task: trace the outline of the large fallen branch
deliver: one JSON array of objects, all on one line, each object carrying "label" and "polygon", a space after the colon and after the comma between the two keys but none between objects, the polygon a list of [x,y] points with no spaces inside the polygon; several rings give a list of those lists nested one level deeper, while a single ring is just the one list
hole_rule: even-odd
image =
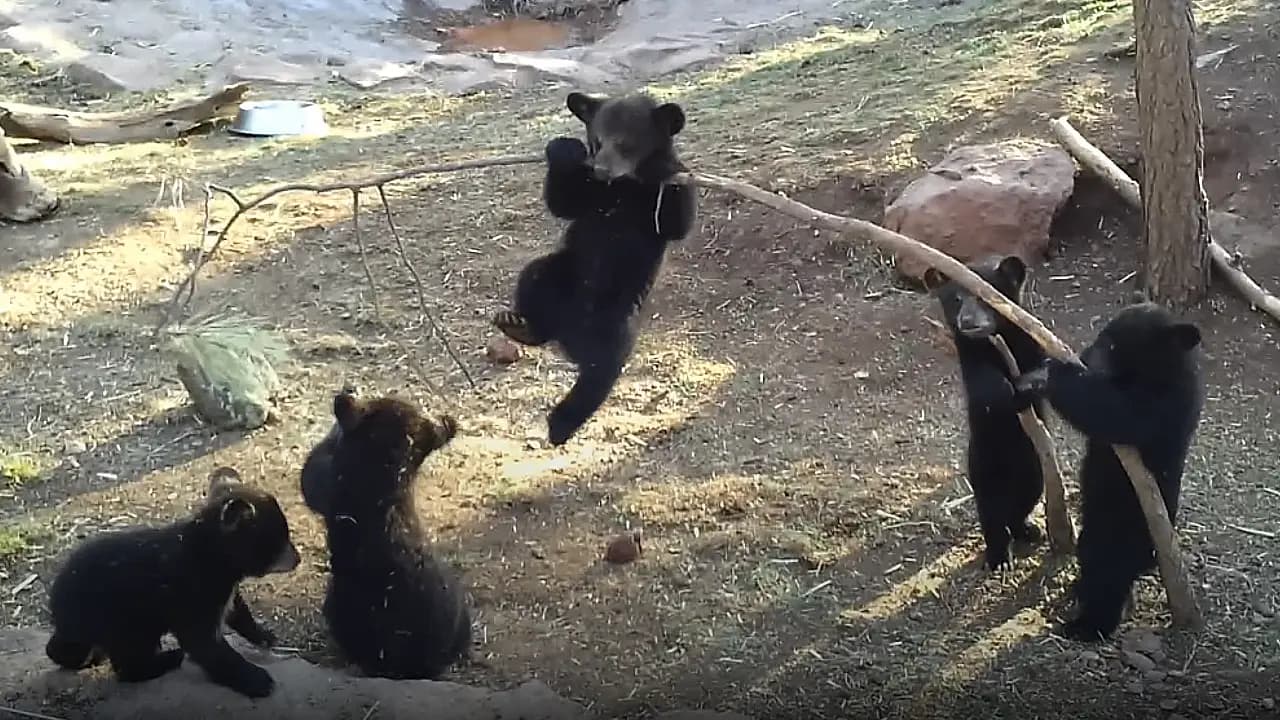
[{"label": "large fallen branch", "polygon": [[30,174],[8,141],[2,128],[0,128],[0,219],[18,222],[29,222],[41,219],[53,213],[59,206],[59,197],[38,178]]},{"label": "large fallen branch", "polygon": [[206,97],[178,102],[165,108],[102,113],[91,113],[0,101],[0,125],[10,136],[75,144],[118,143],[152,140],[175,139],[205,124],[233,116],[249,87],[249,83],[238,83],[224,88]]},{"label": "large fallen branch", "polygon": [[[1043,422],[1032,406],[1018,413],[1020,423],[1039,457],[1043,478],[1046,525],[1051,550],[1060,554],[1069,554],[1075,551],[1074,528],[1066,507],[1063,477],[1057,459],[1053,442]],[[1017,361],[1001,336],[993,334],[991,341],[1006,363],[1012,378],[1016,380],[1022,374]]]},{"label": "large fallen branch", "polygon": [[[714,175],[698,173],[681,173],[670,179],[672,184],[687,184],[725,191],[764,205],[798,220],[805,221],[872,243],[895,254],[909,256],[942,272],[1026,332],[1052,356],[1064,361],[1080,364],[1079,358],[1036,317],[1008,299],[962,263],[941,251],[869,222],[828,213],[746,183]],[[1160,497],[1158,486],[1134,449],[1126,446],[1115,446],[1115,451],[1129,475],[1142,504],[1157,552],[1161,574],[1174,623],[1196,627],[1202,624],[1199,609],[1192,593],[1174,532]],[[178,305],[185,290],[194,291],[195,276],[217,250],[234,220],[251,208],[281,193],[293,191],[329,192],[341,190],[356,193],[362,188],[381,187],[393,181],[425,174],[506,165],[542,163],[541,155],[527,155],[440,164],[387,174],[359,181],[321,185],[289,184],[269,189],[251,201],[242,201],[229,190],[216,188],[237,203],[237,209],[207,253],[201,252],[186,282],[179,286],[170,304],[170,315]]]},{"label": "large fallen branch", "polygon": [[[1082,166],[1100,178],[1128,204],[1136,209],[1142,210],[1142,203],[1139,183],[1135,181],[1099,149],[1093,145],[1072,126],[1066,117],[1052,119],[1050,124],[1055,137]],[[1270,294],[1249,277],[1246,273],[1234,264],[1230,253],[1211,237],[1209,247],[1209,253],[1214,267],[1236,291],[1240,293],[1254,308],[1280,322],[1280,298]],[[1225,223],[1222,212],[1211,210],[1209,214],[1210,232],[1221,223]]]}]

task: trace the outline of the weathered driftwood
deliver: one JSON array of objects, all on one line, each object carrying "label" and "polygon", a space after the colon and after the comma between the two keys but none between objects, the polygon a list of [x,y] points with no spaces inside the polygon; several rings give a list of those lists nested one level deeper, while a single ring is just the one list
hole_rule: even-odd
[{"label": "weathered driftwood", "polygon": [[[1055,137],[1083,167],[1101,179],[1109,186],[1128,204],[1136,209],[1142,209],[1140,185],[1130,177],[1098,148],[1093,145],[1072,126],[1066,117],[1052,119],[1050,124]],[[1233,263],[1230,253],[1211,238],[1209,246],[1209,253],[1215,270],[1256,309],[1280,322],[1280,298],[1270,294]],[[1216,225],[1226,224],[1221,212],[1211,210],[1209,214],[1210,233]]]},{"label": "weathered driftwood", "polygon": [[30,174],[8,141],[2,128],[0,128],[0,219],[18,222],[29,222],[41,219],[51,214],[58,208],[60,201],[58,195],[50,189],[38,178]]},{"label": "weathered driftwood", "polygon": [[[1032,406],[1019,413],[1019,421],[1039,457],[1043,478],[1046,527],[1051,549],[1057,554],[1072,554],[1075,549],[1074,528],[1066,506],[1063,476],[1057,460],[1054,444],[1043,422]],[[1016,379],[1022,373],[1016,359],[1002,338],[995,334],[990,340],[1004,360],[1012,377]]]},{"label": "weathered driftwood", "polygon": [[91,113],[0,101],[0,128],[8,132],[10,136],[74,144],[121,143],[152,140],[175,139],[199,127],[214,121],[234,116],[241,101],[249,88],[249,83],[238,83],[224,88],[206,97],[179,102],[164,108],[102,113]]}]

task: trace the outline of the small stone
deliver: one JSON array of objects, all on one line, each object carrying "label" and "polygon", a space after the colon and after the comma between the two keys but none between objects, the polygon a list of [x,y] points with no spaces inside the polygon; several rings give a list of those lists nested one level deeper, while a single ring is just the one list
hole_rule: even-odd
[{"label": "small stone", "polygon": [[508,365],[517,361],[521,356],[521,352],[520,347],[510,340],[505,337],[499,336],[490,340],[486,349],[486,354],[488,359],[495,364],[504,365]]},{"label": "small stone", "polygon": [[641,531],[637,531],[616,537],[609,542],[605,550],[604,561],[614,564],[624,564],[632,562],[642,554]]},{"label": "small stone", "polygon": [[1165,679],[1166,673],[1157,669],[1144,672],[1143,676],[1143,680],[1148,683],[1160,683]]},{"label": "small stone", "polygon": [[1174,710],[1177,706],[1177,702],[1171,699],[1162,700],[1159,704],[1160,708],[1166,711],[1170,711]]},{"label": "small stone", "polygon": [[1272,698],[1262,698],[1261,703],[1262,707],[1267,710],[1274,710],[1276,707],[1276,701]]},{"label": "small stone", "polygon": [[1080,659],[1089,663],[1100,662],[1102,658],[1097,652],[1091,650],[1081,651],[1079,655]]},{"label": "small stone", "polygon": [[1141,653],[1150,656],[1162,652],[1162,646],[1160,638],[1155,634],[1147,630],[1136,630],[1126,635],[1122,643],[1123,649]]},{"label": "small stone", "polygon": [[1130,650],[1123,650],[1122,657],[1125,663],[1141,672],[1148,672],[1156,669],[1156,664],[1152,659],[1141,653]]},{"label": "small stone", "polygon": [[71,455],[77,455],[85,453],[87,450],[87,444],[80,440],[70,440],[65,443],[64,448],[64,454]]},{"label": "small stone", "polygon": [[1131,694],[1141,694],[1144,689],[1143,683],[1139,681],[1132,681],[1125,686],[1124,691]]}]

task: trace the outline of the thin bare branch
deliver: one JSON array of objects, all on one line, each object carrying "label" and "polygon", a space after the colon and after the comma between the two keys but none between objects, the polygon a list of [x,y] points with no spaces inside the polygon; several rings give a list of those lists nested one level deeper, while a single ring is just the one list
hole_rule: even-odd
[{"label": "thin bare branch", "polygon": [[367,259],[367,253],[359,225],[359,213],[360,209],[359,196],[360,191],[357,187],[352,190],[352,228],[359,252],[361,262],[366,279],[370,287],[371,298],[374,306],[375,317],[381,320],[382,316],[377,285]]},{"label": "thin bare branch", "polygon": [[414,281],[421,314],[430,327],[433,336],[439,340],[451,358],[458,367],[473,390],[477,388],[474,380],[464,364],[453,348],[443,328],[435,319],[426,302],[424,285],[414,265],[410,260],[392,213],[383,184],[376,187],[385,213],[385,218],[391,232],[401,260]]}]

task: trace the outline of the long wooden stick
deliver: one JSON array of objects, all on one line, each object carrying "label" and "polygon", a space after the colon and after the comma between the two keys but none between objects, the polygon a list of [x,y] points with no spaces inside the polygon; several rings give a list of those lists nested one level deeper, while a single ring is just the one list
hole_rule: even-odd
[{"label": "long wooden stick", "polygon": [[[1061,145],[1086,169],[1101,179],[1128,204],[1136,209],[1142,210],[1140,185],[1130,177],[1104,153],[1085,138],[1063,116],[1050,121],[1051,130]],[[1265,290],[1233,263],[1230,253],[1211,237],[1209,247],[1209,253],[1214,267],[1234,289],[1238,292],[1256,309],[1280,322],[1280,299]],[[1226,223],[1220,211],[1211,210],[1209,214],[1210,232],[1221,223]]]},{"label": "long wooden stick", "polygon": [[[1020,423],[1039,457],[1043,478],[1046,525],[1051,550],[1058,554],[1069,554],[1075,551],[1074,528],[1066,506],[1063,476],[1057,460],[1054,444],[1043,422],[1032,406],[1018,413]],[[1000,335],[992,335],[991,341],[1006,363],[1012,378],[1017,379],[1021,373],[1016,359]]]},{"label": "long wooden stick", "polygon": [[[1011,302],[962,263],[936,249],[869,222],[827,213],[745,183],[707,174],[682,174],[671,180],[723,190],[765,205],[785,214],[873,243],[896,254],[908,255],[939,270],[1025,331],[1052,356],[1063,361],[1081,364],[1074,352],[1032,315],[1018,305]],[[1165,508],[1158,485],[1134,448],[1116,444],[1113,449],[1127,472],[1143,509],[1156,551],[1161,576],[1166,592],[1172,618],[1175,624],[1191,628],[1202,628],[1203,622],[1199,607],[1190,585],[1175,533]]]}]

